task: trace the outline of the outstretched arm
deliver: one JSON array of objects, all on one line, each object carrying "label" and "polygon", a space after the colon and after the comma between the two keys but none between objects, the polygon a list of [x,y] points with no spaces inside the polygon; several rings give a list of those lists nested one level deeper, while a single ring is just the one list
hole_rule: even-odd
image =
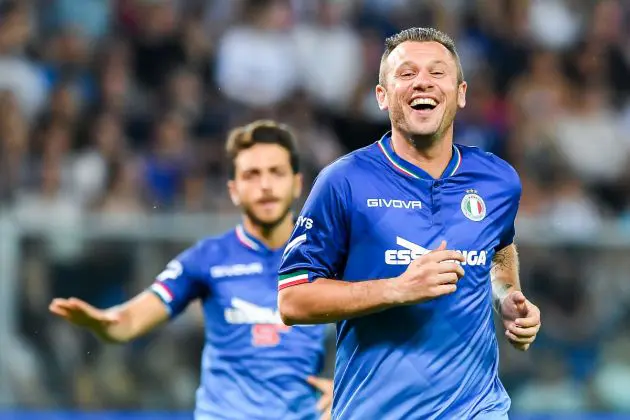
[{"label": "outstretched arm", "polygon": [[169,312],[163,302],[153,292],[143,292],[132,299],[120,305],[107,309],[99,309],[79,299],[74,298],[66,299],[54,299],[49,307],[50,311],[71,323],[89,330],[96,336],[104,341],[112,343],[124,343],[144,335],[165,322],[169,319]]},{"label": "outstretched arm", "polygon": [[200,278],[196,268],[196,248],[190,248],[167,264],[166,268],[159,274],[150,288],[123,304],[107,309],[99,309],[79,299],[74,298],[64,299],[54,299],[48,309],[54,314],[73,324],[87,329],[104,341],[116,343],[125,343],[145,334],[182,312],[190,302],[205,295],[208,291],[206,284]]}]

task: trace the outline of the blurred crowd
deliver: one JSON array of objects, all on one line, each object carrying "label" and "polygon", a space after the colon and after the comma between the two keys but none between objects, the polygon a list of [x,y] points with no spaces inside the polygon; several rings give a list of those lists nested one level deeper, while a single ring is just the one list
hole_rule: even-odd
[{"label": "blurred crowd", "polygon": [[[274,118],[291,125],[298,134],[307,186],[321,168],[348,151],[376,141],[388,128],[388,116],[377,109],[374,93],[384,38],[407,26],[436,26],[456,39],[469,88],[467,107],[457,115],[456,141],[498,154],[518,169],[524,186],[520,217],[576,239],[588,239],[605,223],[630,228],[630,4],[617,0],[0,0],[0,207],[36,217],[72,220],[87,212],[118,215],[178,212],[193,214],[235,212],[224,189],[226,173],[223,144],[228,129],[256,118]],[[78,294],[102,306],[114,304],[147,285],[151,278],[138,278],[137,252],[118,244],[94,246],[83,260],[53,262],[34,239],[24,245],[21,327],[24,340],[16,357],[16,397],[23,406],[104,408],[190,408],[194,393],[202,335],[196,310],[159,334],[125,348],[97,346],[93,340],[51,320],[45,310],[51,295]],[[630,294],[622,252],[567,246],[552,249],[523,247],[523,284],[543,311],[543,332],[538,346],[527,355],[502,352],[502,376],[514,399],[516,410],[630,410]],[[162,247],[152,274],[186,243]],[[177,346],[185,340],[196,345]]]}]

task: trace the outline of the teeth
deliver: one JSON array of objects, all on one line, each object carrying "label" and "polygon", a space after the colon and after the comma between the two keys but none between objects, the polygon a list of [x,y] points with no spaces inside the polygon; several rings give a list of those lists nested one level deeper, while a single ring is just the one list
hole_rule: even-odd
[{"label": "teeth", "polygon": [[430,98],[417,98],[412,101],[410,105],[413,107],[414,106],[424,105],[437,106],[437,102],[434,100]]}]

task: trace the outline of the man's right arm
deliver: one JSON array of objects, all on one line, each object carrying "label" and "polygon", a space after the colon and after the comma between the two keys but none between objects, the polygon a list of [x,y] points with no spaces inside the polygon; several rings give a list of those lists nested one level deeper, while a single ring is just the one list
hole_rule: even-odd
[{"label": "man's right arm", "polygon": [[291,238],[285,250],[280,267],[278,305],[283,322],[288,325],[299,324],[329,323],[377,312],[396,306],[422,302],[454,291],[456,282],[463,274],[462,268],[453,261],[462,260],[461,254],[454,251],[445,251],[445,242],[436,250],[412,262],[404,273],[394,278],[359,281],[341,281],[350,249],[350,238],[353,203],[349,181],[339,172],[340,168],[334,164],[319,175],[306,201]]},{"label": "man's right arm", "polygon": [[285,325],[330,323],[379,312],[392,307],[421,303],[455,292],[457,281],[464,276],[464,270],[456,261],[463,261],[463,255],[456,251],[446,250],[446,243],[442,242],[438,249],[422,256],[412,262],[403,274],[394,278],[351,282],[320,278],[311,282],[284,288],[279,291],[279,309]]},{"label": "man's right arm", "polygon": [[123,343],[131,341],[147,333],[176,316],[184,310],[192,300],[203,296],[207,292],[205,284],[198,278],[194,270],[195,262],[195,247],[183,253],[176,259],[170,262],[158,276],[150,288],[123,304],[107,309],[99,309],[79,299],[74,298],[64,299],[54,299],[49,308],[51,312],[71,323],[89,330],[99,338],[105,341],[115,343]]},{"label": "man's right arm", "polygon": [[106,310],[106,317],[109,317],[116,321],[108,325],[100,334],[95,331],[96,335],[104,341],[118,343],[126,343],[144,335],[163,324],[169,320],[169,312],[166,306],[157,295],[149,291],[145,291],[121,305]]},{"label": "man's right arm", "polygon": [[106,309],[99,309],[80,299],[74,298],[55,298],[49,306],[50,312],[77,326],[87,329],[100,339],[110,343],[126,343],[147,333],[165,322],[169,319],[169,313],[166,307],[157,295],[147,291],[120,305]]},{"label": "man's right arm", "polygon": [[331,279],[319,278],[312,282],[293,286],[280,290],[278,298],[279,310],[285,325],[329,323],[382,311],[396,305],[391,293],[392,279],[372,280],[357,282],[348,282]]}]

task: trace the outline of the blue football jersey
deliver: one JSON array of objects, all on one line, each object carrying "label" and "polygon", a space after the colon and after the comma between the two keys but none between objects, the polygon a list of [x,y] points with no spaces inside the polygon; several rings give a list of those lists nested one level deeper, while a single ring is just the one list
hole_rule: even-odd
[{"label": "blue football jersey", "polygon": [[434,179],[421,169],[397,156],[388,133],[380,141],[343,157],[326,168],[317,179],[303,209],[279,270],[279,289],[319,278],[329,278],[351,282],[395,277],[402,274],[412,260],[438,247],[442,240],[447,240],[447,248],[461,251],[465,257],[465,276],[459,281],[457,292],[425,303],[399,307],[338,323],[333,414],[333,419],[405,419],[504,419],[511,403],[498,377],[498,346],[494,328],[490,274],[491,261],[497,251],[513,242],[514,222],[521,194],[520,180],[512,167],[496,156],[472,147],[454,146],[452,159],[441,178]]},{"label": "blue football jersey", "polygon": [[202,240],[169,263],[150,288],[166,305],[172,318],[182,312],[192,300],[201,299],[205,323],[205,344],[202,357],[201,383],[197,392],[195,416],[196,420],[255,420],[283,419],[308,420],[318,418],[316,391],[306,381],[307,376],[318,374],[323,365],[325,326],[284,326],[277,311],[277,274],[283,249],[272,250],[250,235],[239,225],[236,229],[219,237]]}]

